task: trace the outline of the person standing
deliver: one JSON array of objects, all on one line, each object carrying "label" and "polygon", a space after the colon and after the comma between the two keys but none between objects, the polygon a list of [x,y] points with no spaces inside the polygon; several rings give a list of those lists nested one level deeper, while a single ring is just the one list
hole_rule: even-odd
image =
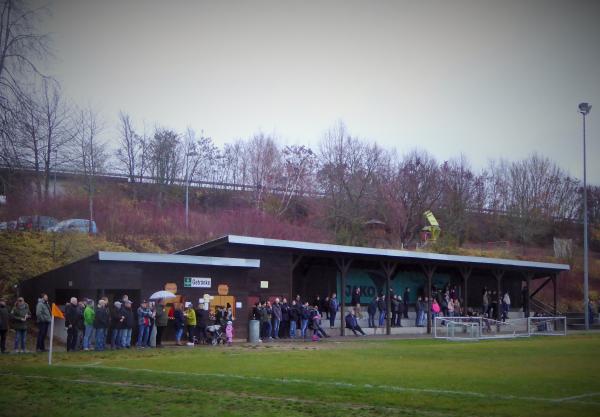
[{"label": "person standing", "polygon": [[290,325],[289,336],[291,338],[296,338],[297,321],[298,321],[299,316],[299,312],[297,304],[295,299],[294,299],[290,308],[289,309],[289,321]]},{"label": "person standing", "polygon": [[124,326],[124,317],[122,313],[122,303],[119,301],[115,301],[114,306],[111,313],[111,329],[112,327],[111,336],[111,349],[119,349],[121,346],[122,334],[122,330]]},{"label": "person standing", "polygon": [[273,323],[271,337],[275,339],[279,339],[279,329],[282,317],[282,312],[281,308],[280,299],[276,298],[274,303],[272,307],[272,325]]},{"label": "person standing", "polygon": [[290,307],[287,301],[287,298],[284,297],[282,300],[281,309],[282,315],[282,319],[281,323],[280,332],[282,338],[288,338],[290,333]]},{"label": "person standing", "polygon": [[95,313],[93,300],[88,299],[86,302],[86,306],[83,313],[84,328],[83,349],[85,351],[90,351],[90,344],[94,328]]},{"label": "person standing", "polygon": [[399,307],[400,303],[397,295],[394,295],[391,299],[391,327],[396,327],[396,323],[398,319]]},{"label": "person standing", "polygon": [[179,302],[175,307],[174,316],[175,332],[176,346],[182,346],[181,339],[183,335],[185,327],[185,317],[184,313],[182,309],[183,305]]},{"label": "person standing", "polygon": [[107,303],[105,299],[100,299],[98,303],[97,307],[95,311],[93,324],[95,335],[95,351],[104,351],[106,342],[106,333],[109,326],[110,319],[109,312],[106,306]]},{"label": "person standing", "polygon": [[408,320],[408,311],[410,300],[410,288],[406,286],[402,297],[403,304],[404,306],[403,313],[403,317]]},{"label": "person standing", "polygon": [[379,321],[378,323],[379,327],[383,327],[384,323],[385,325],[385,320],[387,312],[387,306],[385,298],[385,295],[381,295],[377,304],[377,307],[379,311]]},{"label": "person standing", "polygon": [[6,335],[8,331],[9,327],[9,313],[8,309],[6,305],[6,300],[2,298],[0,300],[0,353],[7,353],[6,348]]},{"label": "person standing", "polygon": [[51,320],[50,308],[49,307],[47,294],[43,293],[38,300],[38,304],[36,306],[36,320],[38,328],[38,332],[36,344],[36,352],[45,352],[45,341]]},{"label": "person standing", "polygon": [[162,337],[165,330],[167,326],[169,318],[167,312],[165,308],[165,299],[160,299],[156,306],[155,321],[157,330],[156,339],[156,347],[158,348],[162,347]]},{"label": "person standing", "polygon": [[196,327],[197,322],[196,313],[191,302],[186,302],[185,305],[185,312],[184,312],[187,330],[188,342],[194,343],[194,331]]},{"label": "person standing", "polygon": [[415,321],[415,325],[416,327],[420,327],[421,316],[422,306],[422,300],[421,296],[419,296],[416,301],[415,304],[415,312],[416,316]]},{"label": "person standing", "polygon": [[369,304],[367,309],[368,315],[368,325],[371,329],[376,327],[375,322],[375,315],[376,315],[379,298],[380,297],[374,297],[370,304]]},{"label": "person standing", "polygon": [[79,324],[81,320],[80,316],[80,312],[78,306],[78,301],[76,297],[71,297],[70,302],[66,305],[65,310],[65,325],[67,328],[67,352],[74,351],[77,349],[78,335]]},{"label": "person standing", "polygon": [[132,301],[128,299],[124,301],[122,309],[122,314],[124,318],[123,323],[123,327],[121,337],[121,347],[130,349],[131,345],[131,340],[133,327],[135,326],[135,320],[134,315],[132,309]]},{"label": "person standing", "polygon": [[16,333],[14,345],[14,348],[17,353],[26,353],[26,337],[28,324],[27,321],[31,316],[28,304],[24,301],[23,297],[19,297],[11,311],[12,327]]},{"label": "person standing", "polygon": [[204,303],[199,303],[196,312],[196,321],[197,333],[199,338],[198,343],[206,343],[207,337],[206,329],[208,325],[209,321],[209,312],[204,307]]},{"label": "person standing", "polygon": [[310,313],[309,304],[306,300],[300,311],[301,321],[301,334],[303,339],[305,339],[309,322],[310,317]]},{"label": "person standing", "polygon": [[330,298],[331,297],[327,296],[322,300],[321,301],[321,305],[320,303],[319,308],[322,314],[329,320],[330,318]]},{"label": "person standing", "polygon": [[148,304],[146,300],[143,300],[137,310],[138,331],[137,348],[144,348],[148,344],[148,340],[150,331],[150,321],[152,314],[151,310],[148,308]]},{"label": "person standing", "polygon": [[502,299],[502,321],[506,321],[508,318],[508,314],[510,310],[511,302],[511,300],[508,291],[505,291],[504,295]]},{"label": "person standing", "polygon": [[331,296],[329,304],[329,315],[330,327],[332,330],[335,326],[335,321],[337,313],[339,307],[339,303],[335,292]]},{"label": "person standing", "polygon": [[355,316],[359,319],[363,318],[362,317],[361,306],[361,292],[360,287],[356,287],[352,294],[351,300],[351,304],[355,311]]}]

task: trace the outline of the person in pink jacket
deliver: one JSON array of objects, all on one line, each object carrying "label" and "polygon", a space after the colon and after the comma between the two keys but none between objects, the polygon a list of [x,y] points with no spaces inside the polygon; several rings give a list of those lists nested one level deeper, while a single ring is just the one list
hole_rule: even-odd
[{"label": "person in pink jacket", "polygon": [[231,346],[233,338],[233,326],[232,321],[228,321],[227,324],[225,332],[226,332],[227,344],[229,346]]}]

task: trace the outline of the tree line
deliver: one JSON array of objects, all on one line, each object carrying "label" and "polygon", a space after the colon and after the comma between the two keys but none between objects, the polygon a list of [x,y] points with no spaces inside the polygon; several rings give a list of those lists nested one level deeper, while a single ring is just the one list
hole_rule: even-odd
[{"label": "tree line", "polygon": [[[49,52],[49,38],[36,32],[36,21],[45,14],[45,9],[31,9],[26,1],[1,0],[0,7],[0,162],[7,170],[30,169],[35,173],[35,197],[39,200],[51,198],[50,185],[53,172],[63,169],[72,169],[82,173],[92,218],[97,174],[107,172],[119,172],[127,176],[131,183],[150,181],[156,184],[159,200],[168,186],[185,182],[202,182],[249,186],[249,198],[255,209],[294,220],[314,211],[339,243],[362,244],[370,220],[378,221],[395,240],[389,244],[395,245],[415,241],[423,224],[422,213],[431,209],[443,220],[445,233],[461,244],[469,237],[475,216],[484,213],[497,217],[496,229],[510,225],[511,238],[526,242],[535,240],[558,220],[579,221],[581,210],[581,183],[548,158],[536,153],[520,161],[492,160],[483,170],[475,171],[463,154],[449,161],[438,161],[426,150],[416,150],[400,155],[396,150],[383,148],[372,141],[351,135],[344,123],[338,122],[325,132],[315,148],[304,145],[283,145],[277,136],[262,132],[218,146],[211,138],[190,128],[181,133],[157,124],[151,129],[137,126],[128,112],[120,112],[117,126],[107,126],[92,107],[78,107],[64,98],[59,83],[39,70],[39,63]],[[589,195],[593,223],[598,221],[599,191],[592,186]]]}]

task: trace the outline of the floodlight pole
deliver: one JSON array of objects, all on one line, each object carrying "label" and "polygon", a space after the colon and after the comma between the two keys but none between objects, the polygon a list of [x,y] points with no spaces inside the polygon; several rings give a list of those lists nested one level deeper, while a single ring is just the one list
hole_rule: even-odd
[{"label": "floodlight pole", "polygon": [[586,116],[592,108],[588,103],[579,103],[579,111],[582,115],[583,125],[583,210],[584,244],[584,252],[583,256],[584,268],[584,306],[585,328],[588,331],[590,326],[589,307],[589,290],[588,267],[588,221],[587,198],[586,158]]}]

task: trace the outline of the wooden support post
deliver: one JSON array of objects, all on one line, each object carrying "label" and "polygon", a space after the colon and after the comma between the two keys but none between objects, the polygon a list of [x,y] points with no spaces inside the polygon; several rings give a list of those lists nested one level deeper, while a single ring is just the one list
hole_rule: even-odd
[{"label": "wooden support post", "polygon": [[557,316],[557,300],[558,302],[557,293],[557,275],[555,274],[554,273],[552,277],[553,291],[553,315],[556,316]]},{"label": "wooden support post", "polygon": [[[495,269],[491,271],[497,281],[497,294],[496,305],[497,305],[495,313],[496,317],[495,320],[500,320],[500,314],[502,294],[501,292],[502,288],[502,279],[504,275],[504,270]],[[489,301],[493,302],[493,300]]]},{"label": "wooden support post", "polygon": [[426,295],[428,299],[427,306],[427,333],[431,335],[431,314],[432,296],[431,292],[432,282],[432,278],[436,270],[436,266],[432,265],[426,265],[422,264],[421,267],[426,277],[427,281]]},{"label": "wooden support post", "polygon": [[345,336],[345,297],[346,277],[352,262],[352,258],[335,258],[336,265],[340,273],[341,281],[341,285],[339,297],[341,319],[340,320],[340,332],[341,336]]},{"label": "wooden support post", "polygon": [[386,280],[386,287],[385,291],[387,316],[386,319],[386,334],[389,335],[391,334],[391,301],[390,292],[391,282],[391,278],[395,272],[397,267],[397,262],[385,262],[381,261],[381,266],[384,272]]},{"label": "wooden support post", "polygon": [[525,310],[525,316],[526,318],[530,317],[530,301],[531,295],[530,297],[531,285],[532,273],[526,273],[525,277],[526,279],[526,286],[527,290],[525,296],[526,307]]},{"label": "wooden support post", "polygon": [[463,291],[463,308],[464,312],[463,316],[466,316],[467,311],[468,307],[468,279],[469,279],[472,272],[472,268],[470,267],[460,267],[459,271],[463,279],[464,290]]}]

